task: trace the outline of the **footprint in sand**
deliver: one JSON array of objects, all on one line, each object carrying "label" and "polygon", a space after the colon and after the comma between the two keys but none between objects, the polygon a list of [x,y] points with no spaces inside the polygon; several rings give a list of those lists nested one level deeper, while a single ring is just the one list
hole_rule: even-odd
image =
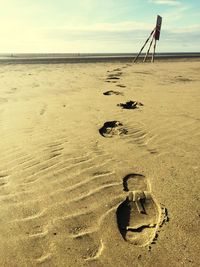
[{"label": "footprint in sand", "polygon": [[181,76],[176,76],[175,79],[175,81],[182,82],[192,82],[193,80],[189,78],[185,78]]},{"label": "footprint in sand", "polygon": [[107,72],[109,72],[118,71],[118,72],[122,70],[120,68],[116,68],[116,69],[111,70],[113,71],[108,70]]},{"label": "footprint in sand", "polygon": [[112,71],[121,71],[121,69],[119,68],[117,68]]},{"label": "footprint in sand", "polygon": [[115,80],[109,81],[111,80],[106,80],[106,82],[111,83],[117,83],[117,81]]},{"label": "footprint in sand", "polygon": [[142,175],[133,173],[126,176],[123,180],[124,191],[130,192],[129,193],[125,201],[119,205],[116,213],[118,228],[124,240],[130,243],[141,247],[145,246],[149,246],[156,241],[160,228],[164,222],[168,221],[167,212],[166,208],[161,207],[156,201],[151,192],[150,187],[146,178]]},{"label": "footprint in sand", "polygon": [[123,95],[123,93],[122,92],[110,90],[111,91],[107,91],[102,94],[104,95]]},{"label": "footprint in sand", "polygon": [[0,96],[0,104],[2,104],[8,102],[8,99],[6,98],[1,98]]},{"label": "footprint in sand", "polygon": [[8,179],[7,181],[8,175],[6,174],[0,174],[0,187],[5,185],[8,184]]},{"label": "footprint in sand", "polygon": [[107,80],[118,80],[121,78],[119,78],[122,74],[122,72],[117,72],[119,73],[110,74],[108,75]]},{"label": "footprint in sand", "polygon": [[99,133],[104,137],[106,137],[110,138],[116,135],[120,136],[122,135],[126,135],[128,132],[128,130],[124,128],[122,123],[118,121],[108,121],[110,122],[105,122],[103,126],[99,129]]},{"label": "footprint in sand", "polygon": [[17,90],[17,88],[11,88],[10,91],[7,92],[7,94],[14,94]]},{"label": "footprint in sand", "polygon": [[121,78],[114,76],[110,76],[106,79],[109,80],[119,80]]},{"label": "footprint in sand", "polygon": [[140,107],[138,106],[143,106],[143,104],[137,101],[130,101],[132,100],[128,101],[125,103],[121,103],[116,105],[122,107],[124,109],[135,109]]},{"label": "footprint in sand", "polygon": [[127,87],[126,86],[121,84],[119,84],[115,86],[117,86],[123,88]]}]

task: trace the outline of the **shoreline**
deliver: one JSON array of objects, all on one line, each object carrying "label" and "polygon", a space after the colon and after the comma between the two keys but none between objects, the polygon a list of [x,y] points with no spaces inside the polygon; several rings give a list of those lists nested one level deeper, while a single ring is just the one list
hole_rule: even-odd
[{"label": "shoreline", "polygon": [[[135,58],[136,54],[130,55],[121,55],[123,54],[115,55],[109,55],[111,56],[103,55],[99,55],[95,54],[97,55],[91,55],[69,56],[63,57],[65,56],[47,56],[39,57],[35,56],[30,57],[26,56],[17,57],[17,56],[2,58],[0,58],[0,65],[7,64],[55,64],[88,63],[129,63],[133,62],[134,58]],[[182,53],[180,54],[173,54],[175,55],[169,54],[170,55],[164,54],[166,55],[159,54],[155,55],[155,62],[165,62],[192,61],[199,61],[200,57],[200,53]],[[138,59],[137,63],[141,62],[144,58],[145,54],[142,54]],[[149,56],[148,61],[147,59],[146,63],[150,62],[151,58],[151,56]]]}]

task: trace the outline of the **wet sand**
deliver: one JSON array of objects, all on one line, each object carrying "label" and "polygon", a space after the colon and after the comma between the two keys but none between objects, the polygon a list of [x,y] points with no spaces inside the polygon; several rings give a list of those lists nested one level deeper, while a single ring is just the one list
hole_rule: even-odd
[{"label": "wet sand", "polygon": [[146,266],[199,266],[199,243],[200,209],[199,199],[200,185],[199,179],[200,173],[200,108],[199,79],[200,61],[190,59],[179,62],[160,62],[142,64],[110,63],[56,64],[22,64],[0,65],[0,127],[1,131],[0,176],[0,266],[93,266],[97,267]]}]

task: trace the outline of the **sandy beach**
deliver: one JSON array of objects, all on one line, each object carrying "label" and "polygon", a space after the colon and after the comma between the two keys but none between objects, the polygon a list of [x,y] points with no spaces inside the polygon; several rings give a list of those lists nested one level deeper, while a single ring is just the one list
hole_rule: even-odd
[{"label": "sandy beach", "polygon": [[200,93],[200,60],[188,60],[130,64],[116,62],[64,64],[0,64],[0,124],[1,134],[0,145],[1,149],[0,158],[0,267],[55,266],[76,267],[80,266],[97,267],[123,267],[200,266],[199,250],[200,204],[199,200],[200,184]]}]

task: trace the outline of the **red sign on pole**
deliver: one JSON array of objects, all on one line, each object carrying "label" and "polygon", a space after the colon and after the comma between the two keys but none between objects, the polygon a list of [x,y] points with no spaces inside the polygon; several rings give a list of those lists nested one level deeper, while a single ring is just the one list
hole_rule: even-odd
[{"label": "red sign on pole", "polygon": [[156,26],[155,35],[154,36],[156,40],[159,40],[160,36],[161,27],[162,21],[162,17],[158,15],[157,18]]}]

